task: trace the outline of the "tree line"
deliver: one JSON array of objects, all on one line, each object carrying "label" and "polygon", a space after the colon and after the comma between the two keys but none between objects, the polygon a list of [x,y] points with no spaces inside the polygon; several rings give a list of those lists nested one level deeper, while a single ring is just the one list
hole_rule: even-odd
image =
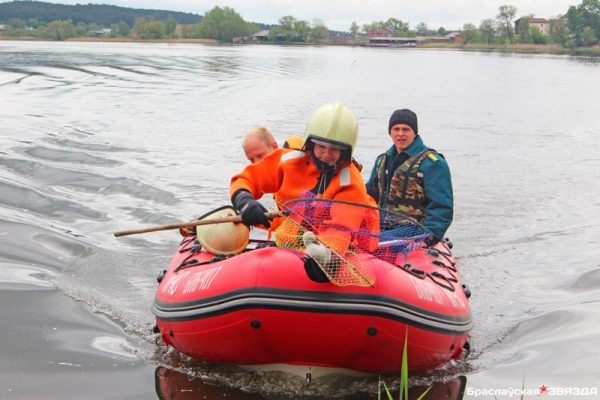
[{"label": "tree line", "polygon": [[[514,26],[517,8],[511,5],[503,5],[499,7],[497,15],[493,18],[485,19],[480,22],[479,26],[469,23],[465,24],[460,31],[464,39],[465,44],[476,43],[492,45],[493,44],[514,44],[518,43],[535,44],[555,43],[567,47],[591,46],[597,43],[600,38],[600,0],[583,0],[581,4],[569,7],[568,11],[564,15],[549,19],[549,34],[545,34],[537,27],[529,24],[534,15],[525,16],[519,19],[519,32],[515,32]],[[395,18],[390,18],[385,21],[377,21],[359,26],[357,22],[353,22],[349,28],[350,35],[356,41],[361,33],[371,36],[378,35],[388,35],[394,37],[407,37],[444,35],[448,32],[443,26],[435,30],[428,29],[426,22],[421,22],[411,29],[408,23]]]},{"label": "tree line", "polygon": [[270,30],[268,36],[270,40],[277,42],[313,42],[325,38],[329,35],[329,30],[321,19],[314,19],[312,23],[304,20],[299,20],[292,16],[289,15],[279,18],[279,25]]},{"label": "tree line", "polygon": [[568,11],[564,15],[548,19],[549,27],[548,34],[544,34],[539,28],[530,24],[533,15],[521,17],[518,21],[518,34],[514,28],[514,21],[517,11],[516,7],[509,5],[501,6],[495,19],[483,19],[478,27],[470,23],[464,25],[462,31],[465,43],[504,44],[522,43],[527,44],[541,44],[554,43],[566,47],[592,46],[597,43],[600,37],[600,0],[583,0],[581,4],[569,7]]},{"label": "tree line", "polygon": [[[127,9],[123,7],[86,5],[66,6],[34,1],[15,1],[0,4],[0,21],[6,21],[9,28],[5,35],[12,36],[33,36],[41,38],[59,40],[77,36],[131,36],[145,39],[182,38],[206,38],[228,43],[237,37],[245,37],[257,32],[266,25],[247,22],[233,8],[216,6],[203,16],[190,14],[196,18],[193,23],[186,23],[179,19],[188,14],[164,11]],[[518,8],[511,5],[501,5],[495,18],[483,19],[478,26],[471,23],[465,24],[460,31],[465,43],[500,44],[530,43],[535,44],[557,43],[565,47],[591,46],[597,43],[600,37],[600,0],[582,0],[581,4],[570,7],[564,15],[549,19],[549,33],[545,34],[530,23],[531,15],[520,18],[518,32],[513,28]],[[289,15],[279,18],[279,24],[270,28],[268,39],[274,42],[314,42],[329,36],[329,30],[321,20],[315,19],[310,23]],[[377,21],[360,26],[354,21],[349,28],[350,36],[356,41],[361,32],[370,35],[380,34],[403,37],[446,35],[446,29],[442,27],[431,31],[425,22],[420,22],[412,30],[407,22],[394,18],[383,21]],[[116,9],[143,12],[131,22],[122,14],[122,20],[109,12]],[[48,22],[45,18],[49,15],[48,10],[57,11],[57,7],[65,7],[61,19]],[[64,14],[65,10],[78,10],[92,6],[95,11],[86,11],[87,19],[81,19],[78,14]],[[29,19],[10,17],[6,19],[7,15],[31,16]],[[19,14],[6,14],[7,9],[19,10]],[[101,10],[101,15],[112,17],[90,16]],[[32,12],[39,7],[44,11]],[[154,16],[149,11],[160,13]],[[105,20],[111,23],[98,23]],[[65,15],[74,16],[65,19]],[[181,23],[181,29],[176,29]]]},{"label": "tree line", "polygon": [[196,14],[161,10],[135,9],[108,5],[78,4],[74,6],[27,0],[29,1],[15,1],[0,4],[0,23],[4,22],[8,29],[3,34],[10,37],[32,37],[51,40],[63,40],[75,37],[129,37],[133,36],[145,39],[152,39],[171,38],[176,36],[175,32],[177,24],[193,24],[201,21],[202,17]]},{"label": "tree line", "polygon": [[146,18],[166,22],[170,15],[180,24],[194,24],[200,22],[202,17],[196,14],[181,12],[161,10],[138,9],[107,5],[84,4],[70,5],[56,4],[39,1],[16,1],[0,3],[0,21],[8,21],[15,18],[26,21],[35,20],[47,24],[54,21],[69,20],[76,25],[80,23],[108,26],[122,21],[132,27],[137,19]]},{"label": "tree line", "polygon": [[[63,40],[74,37],[90,37],[94,36],[117,37],[129,37],[145,39],[196,38],[214,39],[220,42],[232,42],[235,38],[248,36],[257,32],[266,25],[247,22],[232,8],[215,6],[202,17],[200,21],[194,24],[179,24],[174,15],[168,15],[164,21],[145,16],[136,18],[132,25],[123,20],[108,24],[88,23],[71,19],[61,19],[48,22],[34,17],[27,20],[13,17],[6,22],[8,29],[4,34],[8,36],[17,37],[27,36],[53,40]],[[321,20],[315,20],[311,23],[303,20],[299,20],[292,16],[285,16],[279,19],[279,25],[270,29],[268,39],[279,42],[312,42],[327,36],[330,32]]]}]

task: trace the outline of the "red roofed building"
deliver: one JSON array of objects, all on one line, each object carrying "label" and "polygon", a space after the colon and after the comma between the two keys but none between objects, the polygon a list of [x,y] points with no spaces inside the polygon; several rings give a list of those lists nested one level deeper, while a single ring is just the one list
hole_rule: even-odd
[{"label": "red roofed building", "polygon": [[519,26],[525,21],[529,20],[529,26],[538,28],[542,34],[546,35],[549,34],[549,25],[550,25],[548,20],[544,18],[528,17],[523,17],[515,21],[515,33],[519,35]]}]

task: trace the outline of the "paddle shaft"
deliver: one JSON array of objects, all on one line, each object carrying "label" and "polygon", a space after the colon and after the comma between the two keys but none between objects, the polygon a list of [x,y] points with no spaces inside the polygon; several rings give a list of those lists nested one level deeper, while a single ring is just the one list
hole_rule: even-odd
[{"label": "paddle shaft", "polygon": [[[234,216],[215,219],[201,220],[194,220],[169,224],[159,225],[142,228],[133,229],[114,232],[114,236],[117,237],[151,232],[175,229],[181,228],[214,224],[226,223],[230,222],[237,223],[243,222],[241,216],[237,215]],[[270,218],[281,216],[282,212],[267,212],[266,215]]]}]

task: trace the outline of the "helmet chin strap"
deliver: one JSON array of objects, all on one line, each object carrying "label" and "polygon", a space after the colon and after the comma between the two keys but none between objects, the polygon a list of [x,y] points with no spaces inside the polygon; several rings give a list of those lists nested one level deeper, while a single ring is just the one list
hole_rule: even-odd
[{"label": "helmet chin strap", "polygon": [[319,171],[323,172],[336,169],[337,163],[328,163],[317,158],[314,152],[314,148],[310,148],[309,152],[313,161],[315,165]]},{"label": "helmet chin strap", "polygon": [[311,192],[317,195],[324,193],[332,179],[334,175],[336,168],[336,164],[330,164],[320,160],[315,156],[313,149],[309,150],[312,159],[316,167],[320,172],[317,183]]}]

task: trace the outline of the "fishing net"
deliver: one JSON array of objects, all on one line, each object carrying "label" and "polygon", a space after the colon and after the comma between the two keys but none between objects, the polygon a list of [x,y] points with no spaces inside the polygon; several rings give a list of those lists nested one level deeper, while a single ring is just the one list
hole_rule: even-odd
[{"label": "fishing net", "polygon": [[287,216],[274,232],[276,245],[304,252],[313,260],[332,283],[339,286],[373,286],[375,282],[373,267],[373,256],[396,265],[402,261],[401,257],[413,250],[419,248],[426,237],[426,233],[420,224],[402,214],[383,210],[359,203],[312,198],[292,199],[283,205]]}]

